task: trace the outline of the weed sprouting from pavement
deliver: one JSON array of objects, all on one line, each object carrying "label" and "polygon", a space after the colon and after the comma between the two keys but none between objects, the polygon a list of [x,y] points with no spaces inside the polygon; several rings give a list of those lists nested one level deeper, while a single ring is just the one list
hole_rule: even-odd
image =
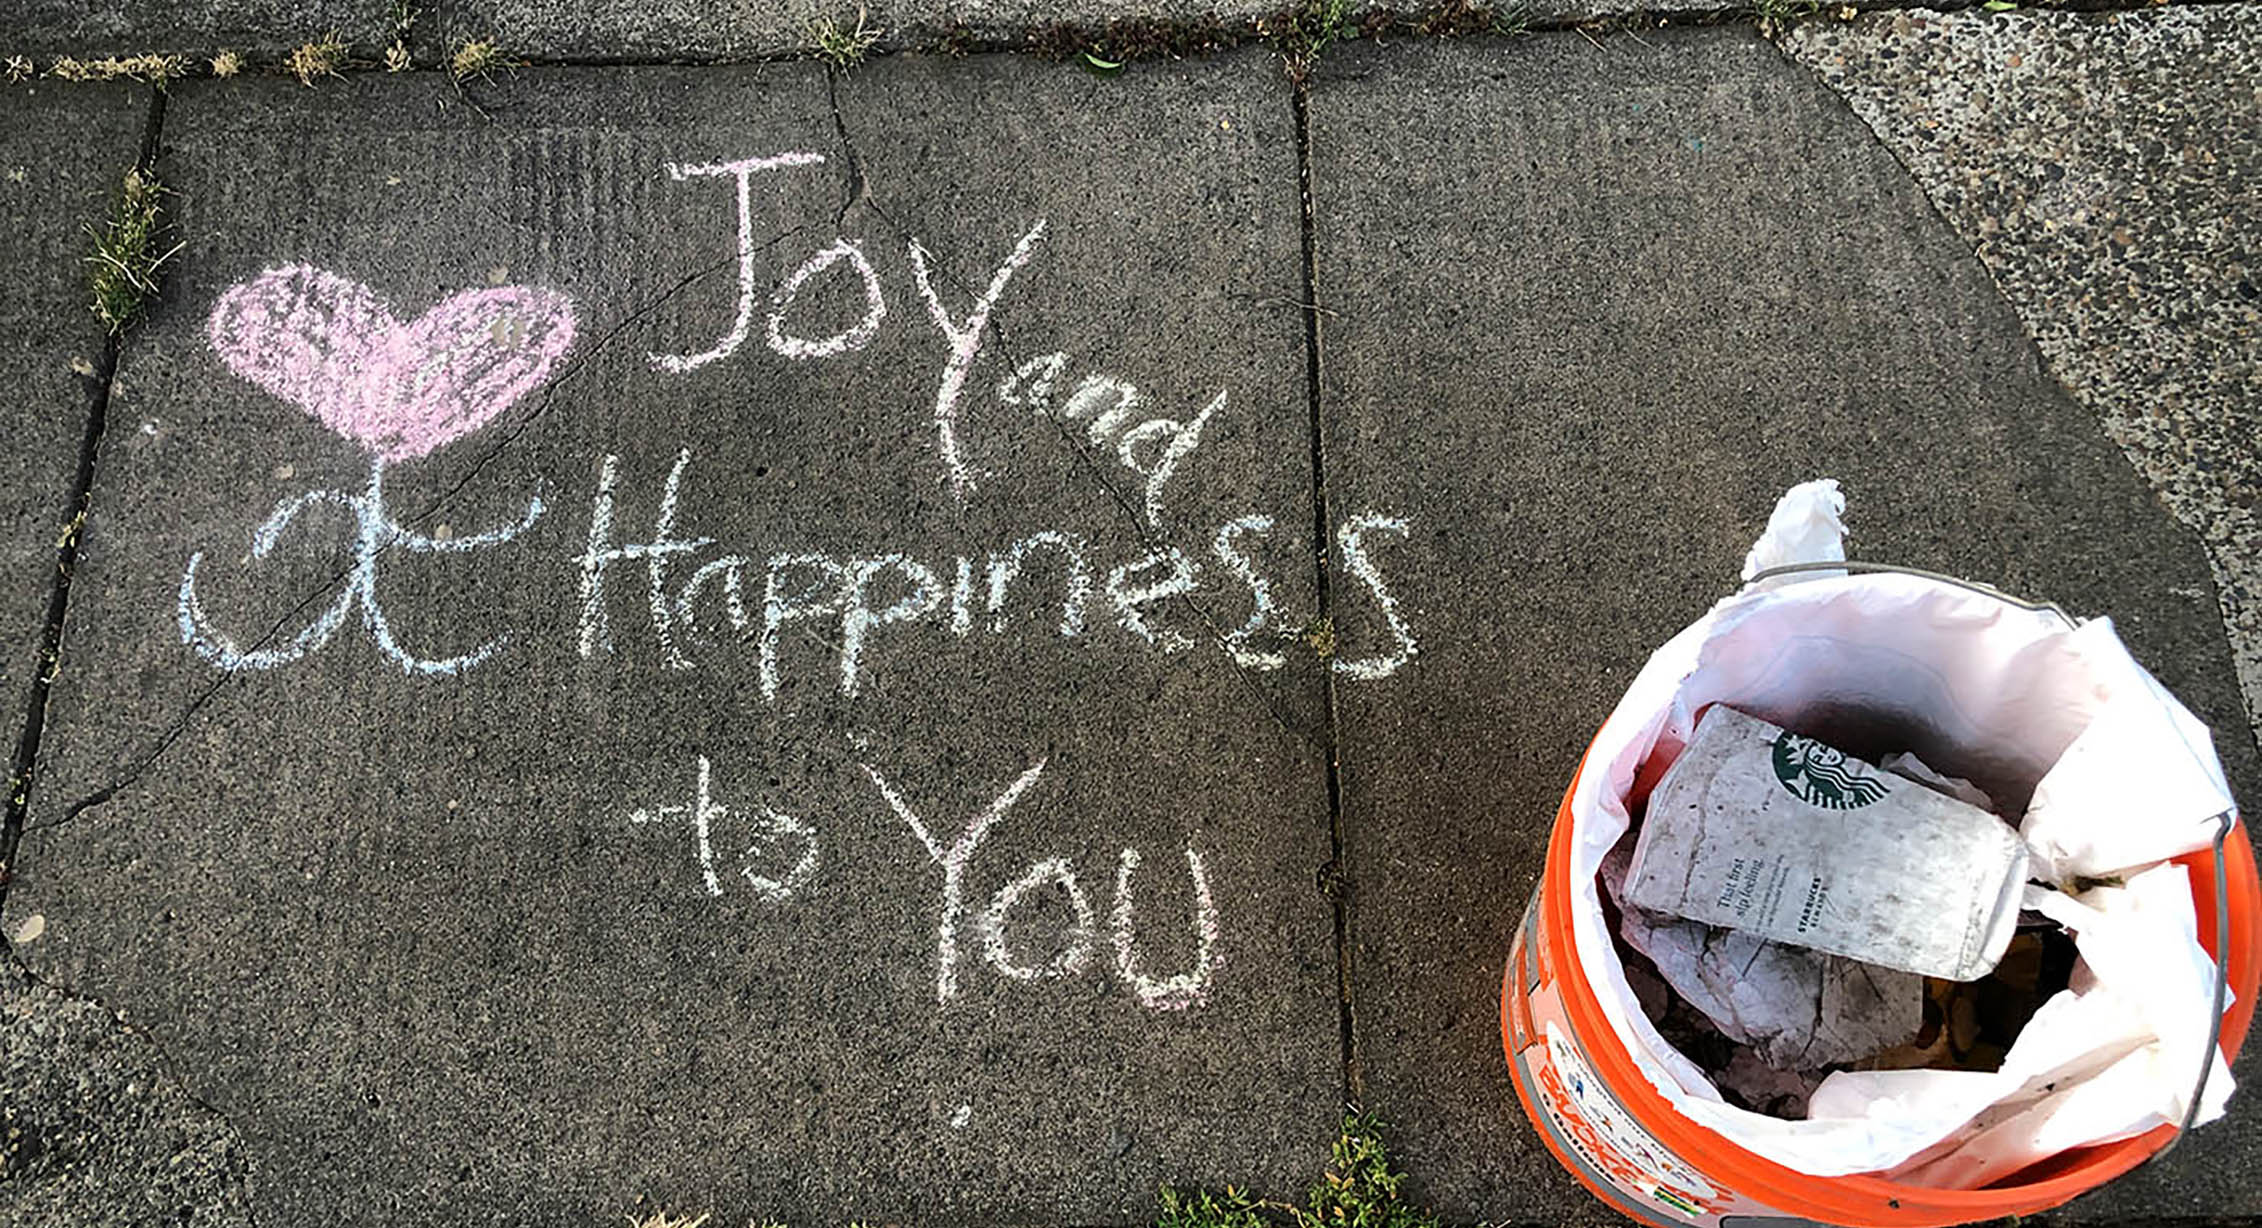
[{"label": "weed sprouting from pavement", "polygon": [[162,213],[163,186],[155,177],[137,169],[127,172],[118,202],[106,224],[87,227],[95,246],[87,258],[94,312],[111,334],[120,334],[139,317],[158,290],[158,276],[164,264],[181,249],[180,243],[162,251],[157,250],[165,229]]},{"label": "weed sprouting from pavement", "polygon": [[1160,1209],[1155,1222],[1155,1228],[1270,1228],[1258,1208],[1266,1204],[1233,1187],[1228,1187],[1222,1192],[1165,1188],[1159,1194]]},{"label": "weed sprouting from pavement", "polygon": [[219,79],[233,78],[241,72],[244,64],[242,56],[233,50],[223,49],[213,56],[210,61],[210,70],[213,77]]},{"label": "weed sprouting from pavement", "polygon": [[1300,0],[1297,6],[1281,18],[1279,43],[1292,77],[1298,80],[1304,79],[1329,47],[1337,41],[1356,36],[1357,30],[1350,18],[1350,0]]},{"label": "weed sprouting from pavement", "polygon": [[299,46],[286,59],[285,68],[305,86],[312,87],[317,79],[324,77],[338,77],[347,57],[347,47],[333,29],[327,34]]},{"label": "weed sprouting from pavement", "polygon": [[1401,1189],[1406,1175],[1391,1168],[1379,1121],[1366,1113],[1347,1116],[1342,1132],[1333,1149],[1331,1169],[1311,1189],[1303,1218],[1308,1228],[1436,1228],[1438,1221],[1434,1214],[1406,1202]]},{"label": "weed sprouting from pavement", "polygon": [[852,25],[848,25],[841,18],[829,15],[815,19],[807,26],[807,33],[814,44],[819,57],[839,69],[848,69],[863,61],[885,31],[867,25],[866,11],[860,5]]},{"label": "weed sprouting from pavement", "polygon": [[154,84],[161,88],[170,80],[187,75],[187,60],[179,55],[143,54],[123,57],[112,56],[96,59],[58,58],[47,75],[73,82],[130,80]]},{"label": "weed sprouting from pavement", "polygon": [[1794,20],[1818,15],[1822,9],[1819,0],[1754,0],[1753,14],[1762,33],[1770,36],[1783,32]]},{"label": "weed sprouting from pavement", "polygon": [[450,74],[459,82],[477,78],[488,78],[494,70],[512,67],[495,40],[491,37],[468,40],[459,43],[450,60]]},{"label": "weed sprouting from pavement", "polygon": [[407,0],[394,0],[390,13],[394,34],[393,40],[384,53],[384,64],[388,72],[403,72],[412,66],[412,56],[407,45],[415,24],[421,14],[420,10]]},{"label": "weed sprouting from pavement", "polygon": [[1392,1169],[1382,1137],[1382,1124],[1370,1115],[1355,1113],[1347,1116],[1333,1148],[1329,1170],[1312,1186],[1302,1207],[1261,1198],[1230,1186],[1221,1192],[1165,1188],[1160,1192],[1156,1228],[1391,1228],[1438,1228],[1435,1215],[1406,1201],[1402,1191],[1405,1175]]}]

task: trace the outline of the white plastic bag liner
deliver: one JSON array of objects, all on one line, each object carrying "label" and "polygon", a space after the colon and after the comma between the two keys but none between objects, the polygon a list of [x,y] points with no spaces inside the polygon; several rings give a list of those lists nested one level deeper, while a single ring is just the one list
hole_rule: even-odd
[{"label": "white plastic bag liner", "polygon": [[[2182,1118],[2209,1034],[2215,965],[2198,944],[2188,884],[2181,867],[2165,866],[2075,898],[2035,888],[2075,936],[2081,959],[2072,987],[2044,1003],[1995,1073],[1926,1070],[1832,1074],[1815,1094],[1808,1121],[1784,1121],[1736,1108],[1653,1027],[1629,988],[1598,899],[1595,871],[1631,823],[1625,802],[1637,771],[1655,753],[1678,754],[1704,706],[1719,701],[1867,757],[1902,749],[1986,792],[2007,815],[2043,801],[2024,833],[2052,874],[2104,875],[2206,848],[2231,801],[2205,728],[2137,665],[2102,618],[2071,629],[2055,613],[2031,611],[1950,583],[1902,575],[1830,572],[1781,578],[1724,600],[1654,653],[1597,735],[1572,795],[1573,943],[1606,1017],[1645,1078],[1681,1113],[1732,1142],[1795,1170],[1822,1177],[1887,1171],[1915,1183],[1967,1189],[2069,1147],[2121,1138]],[[1746,562],[1745,578],[1781,563],[1844,560],[1837,483],[1821,480],[1788,491]],[[2199,1121],[2219,1117],[2232,1083],[2217,1054]],[[2094,725],[2097,732],[2067,764],[2079,784],[2045,778]]]}]

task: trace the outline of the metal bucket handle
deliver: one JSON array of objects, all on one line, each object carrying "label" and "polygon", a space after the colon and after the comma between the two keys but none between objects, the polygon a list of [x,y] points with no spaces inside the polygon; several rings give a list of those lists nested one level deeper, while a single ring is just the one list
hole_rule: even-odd
[{"label": "metal bucket handle", "polygon": [[[2147,1160],[2148,1164],[2163,1159],[2189,1132],[2200,1111],[2203,1096],[2219,1046],[2228,991],[2228,885],[2223,853],[2226,841],[2237,822],[2238,814],[2234,807],[2214,817],[2217,828],[2212,841],[2215,923],[2218,946],[2224,948],[2218,955],[2208,1042],[2202,1052],[2202,1062],[2182,1123],[2166,1143]],[[2026,610],[2053,614],[2071,629],[2080,624],[2057,603],[2024,599],[1983,584],[1941,573],[1905,566],[1847,560],[1789,563],[1763,569],[1745,580],[1746,587],[1779,576],[1820,572],[1888,573],[1912,576],[1968,590]]]}]

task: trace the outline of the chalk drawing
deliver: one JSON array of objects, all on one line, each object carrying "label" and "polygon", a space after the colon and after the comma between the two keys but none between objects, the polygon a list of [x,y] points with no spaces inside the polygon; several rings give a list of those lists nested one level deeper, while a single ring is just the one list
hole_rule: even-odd
[{"label": "chalk drawing", "polygon": [[1084,558],[1084,543],[1079,539],[1057,531],[1048,530],[1029,535],[1015,542],[1002,553],[993,552],[988,559],[988,607],[993,632],[1003,633],[1007,625],[1006,605],[1009,586],[1020,573],[1027,553],[1039,547],[1047,547],[1059,551],[1069,572],[1059,632],[1066,637],[1077,637],[1084,627],[1084,607],[1090,596],[1091,574]]},{"label": "chalk drawing", "polygon": [[[1115,605],[1119,622],[1123,627],[1167,652],[1181,651],[1193,645],[1188,637],[1170,628],[1158,628],[1148,621],[1143,607],[1153,603],[1192,592],[1195,585],[1195,567],[1178,547],[1166,547],[1134,562],[1114,567],[1106,579],[1106,589]],[[1170,570],[1165,577],[1150,584],[1134,585],[1130,581],[1135,574],[1167,566]]]},{"label": "chalk drawing", "polygon": [[658,369],[681,375],[736,352],[751,331],[756,295],[754,266],[756,250],[753,235],[750,190],[751,177],[757,172],[781,167],[815,165],[825,160],[814,152],[790,152],[768,157],[704,164],[668,164],[667,175],[679,182],[692,178],[731,176],[735,180],[738,299],[733,326],[713,348],[688,356],[648,353],[647,358]]},{"label": "chalk drawing", "polygon": [[[829,650],[830,685],[847,699],[860,696],[874,674],[873,636],[883,628],[934,624],[958,639],[1028,630],[1034,619],[1014,614],[1015,590],[1058,584],[1058,633],[1066,639],[1084,638],[1095,587],[1104,588],[1114,624],[1143,644],[1174,654],[1211,641],[1239,668],[1274,670],[1286,667],[1289,657],[1276,649],[1281,611],[1251,543],[1273,532],[1276,518],[1252,512],[1221,524],[1208,541],[1220,573],[1247,589],[1250,609],[1239,625],[1208,642],[1173,628],[1157,606],[1198,591],[1203,575],[1197,561],[1176,545],[1154,549],[1100,573],[1085,538],[1054,528],[1030,532],[986,554],[949,554],[930,563],[898,549],[844,556],[789,548],[762,557],[748,550],[702,558],[713,538],[680,536],[683,486],[692,453],[681,448],[657,497],[657,513],[644,540],[619,541],[620,459],[608,454],[599,466],[586,547],[574,558],[582,598],[578,649],[584,657],[613,648],[606,601],[613,563],[643,562],[654,645],[664,666],[676,670],[700,668],[685,647],[714,648],[713,631],[727,625],[733,640],[757,646],[759,694],[775,704],[785,683],[788,631],[819,651]],[[1329,667],[1355,682],[1386,679],[1414,659],[1419,644],[1373,556],[1378,534],[1410,535],[1404,518],[1367,513],[1344,522],[1335,530],[1344,568],[1376,601],[1394,643],[1389,653],[1330,662]],[[348,496],[316,492],[277,512],[284,521],[305,506],[356,506]],[[1189,437],[1223,406],[1220,397],[1184,426]],[[319,620],[302,633],[312,643],[336,628]],[[749,587],[759,582],[761,610],[754,612]],[[297,650],[296,642],[269,651],[282,656]],[[455,549],[480,543],[477,538],[448,544]],[[1026,610],[1035,593],[1019,597]]]},{"label": "chalk drawing", "polygon": [[[759,895],[773,903],[786,902],[818,872],[819,844],[815,830],[797,819],[762,805],[751,823],[756,839],[744,852],[740,874]],[[627,816],[634,825],[662,824],[686,818],[691,821],[695,856],[705,893],[716,898],[724,894],[713,851],[714,828],[734,817],[731,810],[713,798],[711,761],[703,755],[697,757],[696,792],[692,803],[639,809]],[[783,849],[798,844],[790,868],[779,878],[758,873],[754,864],[760,860],[786,861]]]},{"label": "chalk drawing", "polygon": [[[790,275],[777,292],[766,321],[767,342],[781,356],[797,359],[823,358],[862,348],[874,338],[887,312],[881,288],[870,263],[854,243],[841,238],[813,256]],[[837,334],[814,340],[788,336],[783,330],[783,320],[805,282],[845,258],[862,280],[867,312],[857,322]]]},{"label": "chalk drawing", "polygon": [[[865,638],[873,626],[912,621],[937,608],[943,593],[936,575],[928,568],[898,553],[878,558],[859,559],[849,566],[841,606],[840,690],[843,696],[854,697],[858,690],[858,671]],[[910,591],[882,610],[871,610],[868,591],[874,578],[892,570],[910,584]]]},{"label": "chalk drawing", "polygon": [[1233,520],[1220,527],[1213,541],[1213,554],[1251,590],[1253,609],[1247,621],[1226,636],[1225,645],[1228,655],[1240,666],[1265,670],[1279,669],[1287,663],[1283,654],[1249,648],[1250,639],[1265,629],[1275,611],[1268,582],[1259,574],[1251,561],[1235,544],[1235,539],[1243,533],[1265,534],[1272,529],[1274,522],[1270,516],[1251,514]]},{"label": "chalk drawing", "polygon": [[1149,528],[1163,528],[1164,488],[1198,446],[1206,427],[1227,401],[1223,389],[1189,422],[1160,417],[1127,426],[1143,401],[1143,393],[1131,383],[1103,373],[1088,374],[1057,409],[1050,405],[1051,389],[1066,367],[1067,355],[1058,351],[1026,361],[1000,383],[996,394],[1003,403],[1031,409],[1034,414],[1074,421],[1089,419],[1085,434],[1095,447],[1114,441],[1116,459],[1143,479],[1144,513]]},{"label": "chalk drawing", "polygon": [[687,816],[691,818],[695,837],[695,853],[707,894],[718,897],[722,895],[721,883],[716,873],[711,840],[711,828],[726,812],[713,801],[711,789],[711,764],[704,755],[697,758],[697,784],[694,802],[688,805],[671,805],[633,811],[628,817],[630,823],[640,825],[663,823]]},{"label": "chalk drawing", "polygon": [[[801,821],[764,805],[758,809],[762,822],[756,826],[757,841],[745,850],[746,863],[741,866],[741,875],[760,895],[773,902],[784,902],[815,875],[819,864],[819,845],[814,831]],[[779,879],[757,873],[753,864],[756,859],[775,854],[780,845],[798,841],[801,848],[790,869]]]},{"label": "chalk drawing", "polygon": [[940,381],[934,411],[940,454],[953,491],[962,500],[975,487],[973,477],[964,459],[957,433],[959,405],[965,381],[981,345],[983,333],[993,308],[1016,271],[1029,259],[1032,249],[1045,230],[1046,220],[1040,219],[1022,236],[963,322],[954,322],[935,290],[929,267],[930,254],[916,240],[909,245],[909,255],[916,283],[933,321],[952,347]]},{"label": "chalk drawing", "polygon": [[1141,401],[1139,390],[1133,385],[1106,375],[1094,374],[1086,377],[1070,394],[1058,411],[1058,416],[1070,420],[1091,419],[1086,433],[1095,446],[1104,444],[1131,415]]},{"label": "chalk drawing", "polygon": [[1042,774],[1048,761],[1041,758],[968,822],[960,836],[946,850],[876,769],[868,764],[860,765],[894,813],[903,820],[943,873],[937,949],[937,1001],[946,1003],[957,996],[957,928],[962,912],[963,876],[968,863],[988,831]]},{"label": "chalk drawing", "polygon": [[[977,923],[987,961],[999,973],[1012,980],[1026,981],[1075,975],[1088,967],[1095,948],[1095,913],[1067,860],[1055,857],[1033,863],[1022,877],[998,891]],[[1020,965],[1012,956],[1007,935],[1007,923],[1012,909],[1027,895],[1050,884],[1058,884],[1068,900],[1075,917],[1065,934],[1065,946],[1051,959],[1039,965]]]},{"label": "chalk drawing", "polygon": [[1047,416],[1052,385],[1062,372],[1067,362],[1067,355],[1062,352],[1053,352],[1026,361],[1000,383],[997,393],[998,398],[1007,405],[1029,408],[1038,416]]},{"label": "chalk drawing", "polygon": [[1332,662],[1333,670],[1362,681],[1376,681],[1394,674],[1418,653],[1417,643],[1365,547],[1365,535],[1379,530],[1402,537],[1410,536],[1410,524],[1403,518],[1384,516],[1370,512],[1350,518],[1337,528],[1337,540],[1346,568],[1369,587],[1398,647],[1391,655],[1350,660],[1338,659]]},{"label": "chalk drawing", "polygon": [[[758,641],[758,674],[761,693],[766,701],[775,701],[779,685],[778,652],[780,630],[788,623],[840,613],[844,607],[844,589],[848,579],[848,569],[824,555],[811,553],[781,553],[771,556],[767,564],[763,619]],[[812,569],[826,579],[816,584],[789,588],[785,578],[795,569]]]},{"label": "chalk drawing", "polygon": [[699,631],[696,620],[696,601],[702,590],[719,576],[723,586],[726,615],[734,631],[744,633],[752,625],[743,600],[743,570],[748,561],[741,556],[727,555],[708,562],[699,567],[685,584],[675,607],[676,624],[683,631],[687,641],[697,644],[709,643]]},{"label": "chalk drawing", "polygon": [[713,545],[712,538],[676,539],[673,535],[683,476],[692,458],[689,448],[680,450],[664,486],[650,541],[611,546],[618,457],[608,453],[602,462],[597,493],[593,501],[587,548],[579,560],[581,608],[579,652],[586,659],[598,648],[612,651],[604,584],[606,567],[617,561],[644,560],[649,580],[648,605],[664,668],[684,670],[693,666],[675,644],[672,632],[673,619],[666,570],[672,557]]},{"label": "chalk drawing", "polygon": [[183,643],[223,671],[264,670],[287,664],[325,646],[358,605],[363,625],[384,657],[408,674],[453,675],[488,659],[508,641],[500,635],[468,653],[446,658],[422,658],[401,646],[377,597],[378,563],[386,550],[463,553],[508,543],[533,526],[545,509],[535,497],[518,523],[488,532],[444,538],[421,535],[400,524],[384,506],[383,485],[388,465],[420,458],[479,428],[539,385],[574,344],[576,324],[573,305],[562,293],[512,285],[465,291],[443,300],[413,321],[401,322],[369,286],[307,264],[273,267],[221,294],[207,322],[207,335],[218,357],[235,373],[310,415],[369,455],[369,479],[361,491],[316,490],[281,499],[252,536],[251,558],[267,558],[302,511],[321,505],[345,510],[355,522],[354,561],[338,599],[280,647],[246,648],[211,625],[196,591],[203,552],[191,554],[180,585],[176,615]]},{"label": "chalk drawing", "polygon": [[[1162,528],[1162,491],[1179,466],[1198,447],[1204,427],[1225,404],[1226,394],[1222,389],[1205,409],[1190,421],[1182,423],[1171,419],[1152,419],[1124,431],[1117,441],[1118,459],[1127,467],[1145,477],[1144,510],[1149,527]],[[1141,464],[1137,449],[1151,440],[1163,440],[1150,464]]]},{"label": "chalk drawing", "polygon": [[1222,961],[1216,950],[1219,934],[1218,918],[1201,857],[1191,846],[1184,850],[1194,898],[1193,923],[1198,945],[1192,969],[1171,977],[1152,977],[1141,971],[1135,931],[1132,877],[1143,861],[1137,849],[1126,848],[1121,851],[1116,880],[1116,896],[1111,919],[1118,974],[1129,984],[1142,1004],[1154,1010],[1181,1010],[1204,1002],[1215,971]]},{"label": "chalk drawing", "polygon": [[951,630],[956,637],[965,638],[971,633],[973,613],[971,605],[973,582],[973,561],[963,555],[955,558],[955,578],[952,589],[951,602]]}]

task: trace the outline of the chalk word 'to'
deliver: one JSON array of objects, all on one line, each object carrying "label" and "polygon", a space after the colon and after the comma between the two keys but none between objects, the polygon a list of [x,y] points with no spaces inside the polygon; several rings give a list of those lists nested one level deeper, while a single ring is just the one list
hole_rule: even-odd
[{"label": "chalk word 'to'", "polygon": [[[788,900],[818,872],[820,852],[816,832],[800,820],[763,805],[746,818],[754,841],[743,851],[739,874],[760,897],[779,904]],[[631,824],[646,825],[688,819],[693,837],[695,855],[706,894],[719,897],[724,894],[712,846],[717,827],[733,818],[734,811],[713,799],[710,761],[703,755],[698,757],[696,788],[692,802],[637,810],[628,816]],[[764,871],[786,867],[774,876]]]}]

